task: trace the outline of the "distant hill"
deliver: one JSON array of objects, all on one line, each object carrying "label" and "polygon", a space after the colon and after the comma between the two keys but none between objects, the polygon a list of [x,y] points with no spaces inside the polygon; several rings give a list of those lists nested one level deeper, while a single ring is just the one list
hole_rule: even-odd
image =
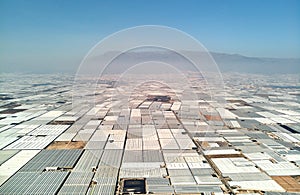
[{"label": "distant hill", "polygon": [[[288,59],[290,58],[274,58],[252,57],[247,57],[242,55],[236,54],[231,54],[211,52],[210,53],[216,62],[221,72],[238,72],[243,73],[266,74],[300,74],[300,58]],[[109,72],[121,72],[125,71],[133,64],[137,64],[142,62],[154,60],[168,63],[172,63],[175,67],[186,70],[188,69],[191,70],[186,60],[176,53],[164,50],[165,51],[141,51],[129,52],[122,54],[115,59],[120,59],[112,63],[108,69]],[[205,55],[207,54],[191,51],[190,50],[192,56],[197,55],[201,60],[201,55]],[[117,54],[114,52],[109,52],[105,55],[109,55],[113,56]],[[101,61],[101,56],[97,56],[97,61]]]},{"label": "distant hill", "polygon": [[[274,58],[252,57],[248,57],[237,54],[233,54],[209,52],[216,62],[221,72],[238,72],[242,73],[265,74],[300,74],[300,58],[289,59],[287,58]],[[115,51],[108,52],[102,55],[96,55],[88,60],[94,65],[88,67],[87,72],[97,72],[101,67],[101,63],[103,66],[103,59],[111,59],[116,57],[106,69],[107,73],[122,73],[127,70],[133,65],[149,61],[156,61],[170,64],[179,70],[189,70],[194,71],[190,63],[179,54],[165,50],[154,50],[142,51],[141,50],[124,53],[117,57],[115,56],[119,53]],[[70,72],[74,73],[79,67],[81,58],[79,57],[75,59],[70,58],[62,62],[55,61],[53,65],[46,65],[47,63],[38,66],[34,64],[14,65],[0,67],[0,72],[18,72],[41,73],[65,73]],[[208,59],[206,53],[192,51],[188,51],[192,56],[196,56],[203,64],[207,64],[204,59]],[[158,74],[161,70],[160,66],[157,70]],[[207,58],[202,58],[203,54]],[[83,66],[82,69],[87,68]]]},{"label": "distant hill", "polygon": [[211,52],[211,54],[218,65],[222,73],[223,72],[240,72],[247,73],[270,74],[293,74],[300,73],[300,58],[273,58],[251,57],[247,57],[242,55],[236,54],[231,54],[219,53]]}]

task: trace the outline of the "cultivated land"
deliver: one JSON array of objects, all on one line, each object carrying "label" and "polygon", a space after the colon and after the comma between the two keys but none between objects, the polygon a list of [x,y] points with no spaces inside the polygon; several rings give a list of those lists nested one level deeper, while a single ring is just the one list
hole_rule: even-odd
[{"label": "cultivated land", "polygon": [[[161,82],[142,82],[137,85],[138,78],[123,80],[117,84],[116,75],[108,76],[104,78],[86,78],[74,86],[73,77],[68,75],[39,75],[1,74],[0,98],[0,194],[129,194],[130,192],[144,194],[148,193],[159,194],[275,194],[280,194],[300,192],[299,182],[300,172],[300,88],[298,75],[275,75],[270,76],[228,73],[224,75],[224,88],[208,87],[198,74],[190,74],[189,82],[191,90],[187,92],[180,85],[179,79],[171,77],[171,86]],[[98,80],[96,88],[89,87]]]}]

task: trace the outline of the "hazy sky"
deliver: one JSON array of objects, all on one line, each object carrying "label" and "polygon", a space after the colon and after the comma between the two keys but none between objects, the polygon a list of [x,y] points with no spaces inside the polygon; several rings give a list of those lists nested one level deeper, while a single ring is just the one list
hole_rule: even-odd
[{"label": "hazy sky", "polygon": [[246,56],[300,58],[300,0],[294,0],[183,0],[179,1],[169,0],[143,0],[111,1],[106,2],[96,1],[72,0],[0,0],[0,72],[13,71],[31,71],[35,69],[43,71],[71,71],[78,66],[81,60],[90,48],[106,36],[114,32],[133,26],[150,24],[164,25],[177,28],[188,33],[196,38],[210,51],[241,54]]}]

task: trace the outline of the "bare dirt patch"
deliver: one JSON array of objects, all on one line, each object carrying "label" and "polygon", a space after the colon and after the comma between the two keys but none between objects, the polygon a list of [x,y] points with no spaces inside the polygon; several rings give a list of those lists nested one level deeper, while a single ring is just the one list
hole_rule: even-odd
[{"label": "bare dirt patch", "polygon": [[81,149],[85,147],[86,143],[87,142],[79,141],[55,141],[51,143],[46,149],[50,150],[59,149]]}]

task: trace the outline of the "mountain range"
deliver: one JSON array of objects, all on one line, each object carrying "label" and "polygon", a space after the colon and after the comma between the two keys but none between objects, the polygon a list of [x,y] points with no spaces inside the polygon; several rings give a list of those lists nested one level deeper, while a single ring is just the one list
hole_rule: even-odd
[{"label": "mountain range", "polygon": [[252,57],[247,57],[242,55],[236,54],[230,54],[210,52],[212,56],[220,68],[221,72],[240,72],[245,73],[268,74],[300,74],[300,58],[274,58]]}]

